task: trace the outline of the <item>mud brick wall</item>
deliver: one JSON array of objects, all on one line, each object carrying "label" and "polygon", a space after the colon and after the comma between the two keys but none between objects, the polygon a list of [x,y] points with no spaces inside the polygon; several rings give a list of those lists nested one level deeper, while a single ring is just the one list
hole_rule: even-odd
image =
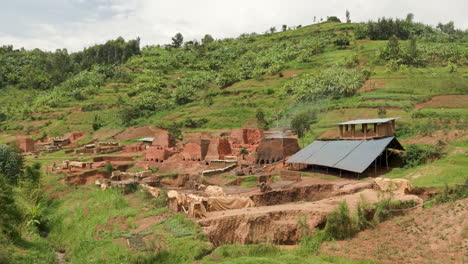
[{"label": "mud brick wall", "polygon": [[166,147],[167,148],[174,147],[175,145],[175,141],[169,133],[168,131],[160,131],[154,135],[154,138],[152,144],[154,146]]},{"label": "mud brick wall", "polygon": [[184,149],[182,153],[184,160],[188,160],[199,161],[204,160],[207,154],[210,143],[210,141],[208,140],[197,140],[199,141],[194,141],[188,142],[184,145]]},{"label": "mud brick wall", "polygon": [[220,138],[218,139],[212,139],[209,146],[206,157],[206,160],[209,160],[224,159],[224,155],[225,156],[231,155],[232,151],[231,149],[231,145],[228,139],[224,138]]},{"label": "mud brick wall", "polygon": [[268,164],[280,161],[284,158],[293,154],[300,150],[300,148],[297,142],[297,139],[293,138],[264,138],[260,144],[259,144],[257,152],[256,163],[263,164]]},{"label": "mud brick wall", "polygon": [[111,161],[133,161],[133,157],[123,157],[107,156],[103,156],[101,157],[97,157],[93,158],[93,162]]},{"label": "mud brick wall", "polygon": [[18,142],[19,148],[26,152],[29,152],[34,151],[34,141],[32,139],[26,138],[22,138],[18,140]]}]

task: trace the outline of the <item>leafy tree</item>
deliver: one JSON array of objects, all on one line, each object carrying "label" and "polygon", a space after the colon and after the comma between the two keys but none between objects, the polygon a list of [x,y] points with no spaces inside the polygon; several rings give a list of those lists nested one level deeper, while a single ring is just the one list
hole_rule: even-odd
[{"label": "leafy tree", "polygon": [[351,23],[350,14],[350,13],[347,9],[345,14],[346,16],[346,23]]},{"label": "leafy tree", "polygon": [[112,164],[109,162],[107,162],[105,166],[105,171],[110,175],[111,175],[114,169]]},{"label": "leafy tree", "polygon": [[405,58],[405,64],[415,65],[419,65],[420,64],[419,53],[417,48],[416,37],[414,36],[410,36],[409,42],[409,46],[408,46]]},{"label": "leafy tree", "polygon": [[314,123],[316,123],[316,116],[315,112],[302,112],[298,114],[294,116],[294,117],[291,121],[291,127],[294,133],[300,138],[301,138],[306,134],[304,133],[310,130],[310,126]]},{"label": "leafy tree", "polygon": [[173,38],[172,36],[172,47],[178,48],[182,46],[183,42],[183,37],[181,33],[177,33]]},{"label": "leafy tree", "polygon": [[327,22],[334,22],[341,23],[341,21],[338,17],[334,16],[331,16],[327,18]]},{"label": "leafy tree", "polygon": [[93,130],[96,131],[100,129],[103,125],[101,120],[98,115],[95,115],[92,125]]},{"label": "leafy tree", "polygon": [[276,31],[276,27],[270,27],[269,32],[271,33],[275,33]]},{"label": "leafy tree", "polygon": [[203,45],[207,45],[213,43],[214,41],[214,39],[211,35],[207,34],[202,38],[202,40],[201,41]]},{"label": "leafy tree", "polygon": [[412,13],[408,13],[406,17],[405,21],[409,23],[412,23],[414,18],[414,14]]},{"label": "leafy tree", "polygon": [[394,34],[389,40],[386,47],[383,51],[381,55],[381,57],[387,60],[392,60],[390,59],[397,60],[400,58],[400,47],[398,39]]},{"label": "leafy tree", "polygon": [[256,113],[256,117],[258,125],[262,128],[265,129],[269,128],[268,127],[268,122],[265,118],[265,114],[262,109],[257,109]]},{"label": "leafy tree", "polygon": [[37,162],[30,166],[26,166],[25,169],[24,173],[22,178],[33,183],[39,183],[40,178],[41,174],[40,170],[41,166],[41,164]]},{"label": "leafy tree", "polygon": [[20,222],[21,216],[20,211],[15,202],[12,189],[8,183],[9,181],[4,175],[0,173],[0,236],[5,235],[11,239],[16,239],[20,236],[17,228]]},{"label": "leafy tree", "polygon": [[282,26],[282,30],[283,32],[287,31],[287,25],[283,24]]},{"label": "leafy tree", "polygon": [[451,21],[446,24],[440,23],[438,23],[437,28],[443,32],[444,33],[449,34],[453,34],[456,32],[455,28],[454,23],[455,22]]},{"label": "leafy tree", "polygon": [[0,145],[0,174],[4,175],[5,179],[11,184],[16,184],[20,175],[22,174],[24,166],[24,161],[23,157],[19,154],[20,150],[15,148],[9,147],[5,145]]}]

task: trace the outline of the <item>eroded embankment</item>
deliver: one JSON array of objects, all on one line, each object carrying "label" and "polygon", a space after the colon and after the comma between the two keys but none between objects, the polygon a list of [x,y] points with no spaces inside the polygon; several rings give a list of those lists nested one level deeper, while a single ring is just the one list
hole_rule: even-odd
[{"label": "eroded embankment", "polygon": [[268,206],[289,203],[303,201],[315,201],[323,199],[346,194],[351,194],[366,189],[371,189],[373,185],[373,181],[361,182],[356,182],[345,181],[341,182],[315,183],[300,182],[287,187],[288,188],[280,188],[267,192],[250,195],[250,198],[255,202],[256,206]]},{"label": "eroded embankment", "polygon": [[[216,246],[225,243],[237,243],[242,244],[266,242],[270,242],[278,244],[295,244],[301,237],[301,226],[298,222],[299,217],[305,217],[307,225],[311,231],[324,224],[327,215],[335,209],[341,201],[346,201],[352,211],[362,196],[367,202],[372,203],[378,202],[381,198],[381,192],[371,189],[367,189],[354,193],[325,199],[313,202],[307,202],[291,203],[278,205],[257,207],[207,213],[206,218],[197,221],[210,239]],[[419,203],[423,203],[421,199],[413,195],[393,195],[391,199],[404,201],[413,200]]]}]

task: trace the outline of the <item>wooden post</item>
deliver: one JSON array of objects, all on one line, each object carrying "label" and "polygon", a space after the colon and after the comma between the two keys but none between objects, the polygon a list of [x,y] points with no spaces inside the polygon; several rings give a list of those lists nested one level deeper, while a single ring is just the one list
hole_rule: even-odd
[{"label": "wooden post", "polygon": [[377,176],[377,158],[374,162],[375,172],[375,176]]},{"label": "wooden post", "polygon": [[342,175],[342,170],[340,168],[340,178]]},{"label": "wooden post", "polygon": [[387,149],[385,149],[386,163],[387,170],[389,170],[388,159],[388,154]]},{"label": "wooden post", "polygon": [[353,139],[355,136],[355,124],[351,124],[351,130]]},{"label": "wooden post", "polygon": [[364,136],[365,140],[367,137],[367,124],[363,124],[363,128]]},{"label": "wooden post", "polygon": [[340,135],[340,137],[343,137],[343,125],[339,125]]}]

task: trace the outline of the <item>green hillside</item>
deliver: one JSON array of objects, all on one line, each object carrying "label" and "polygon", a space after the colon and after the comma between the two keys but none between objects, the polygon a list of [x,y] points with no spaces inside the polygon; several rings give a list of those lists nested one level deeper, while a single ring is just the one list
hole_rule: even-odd
[{"label": "green hillside", "polygon": [[[318,137],[334,137],[335,124],[346,120],[385,117],[401,117],[397,122],[397,136],[408,151],[407,163],[385,175],[392,178],[406,178],[418,187],[440,187],[464,183],[467,179],[468,147],[468,31],[456,30],[447,25],[436,28],[403,20],[365,23],[344,23],[326,22],[273,33],[257,34],[244,34],[236,38],[214,40],[207,36],[200,42],[173,43],[169,45],[139,47],[139,39],[126,41],[120,38],[70,54],[65,50],[51,52],[18,50],[10,46],[0,46],[0,144],[8,143],[20,135],[36,139],[46,135],[53,137],[76,131],[87,133],[82,144],[96,138],[103,140],[129,127],[150,125],[169,129],[172,133],[221,130],[244,127],[256,127],[275,130],[299,122],[301,126],[292,125],[302,148]],[[0,223],[0,263],[56,263],[57,252],[67,252],[67,263],[376,263],[365,261],[354,261],[322,255],[305,253],[295,249],[282,249],[266,244],[242,246],[227,245],[216,248],[211,245],[197,224],[166,209],[163,201],[154,201],[140,193],[127,196],[116,190],[102,192],[95,188],[63,185],[57,175],[43,174],[41,180],[35,184],[21,182],[11,186],[0,176],[0,203],[13,204],[8,194],[15,197],[17,207],[0,205],[0,213],[11,212],[22,215],[21,220],[9,225]],[[30,155],[23,160],[26,166],[38,161],[45,167],[53,161],[67,159],[62,151],[43,155],[38,159]],[[136,222],[143,216],[158,219],[151,228],[143,232],[136,230]],[[144,248],[140,238],[148,233],[155,248]],[[17,235],[4,232],[13,226],[21,230]],[[133,239],[132,248],[125,247],[126,239]],[[29,176],[33,175],[34,167],[29,167]],[[2,149],[0,157],[6,156]]]}]

